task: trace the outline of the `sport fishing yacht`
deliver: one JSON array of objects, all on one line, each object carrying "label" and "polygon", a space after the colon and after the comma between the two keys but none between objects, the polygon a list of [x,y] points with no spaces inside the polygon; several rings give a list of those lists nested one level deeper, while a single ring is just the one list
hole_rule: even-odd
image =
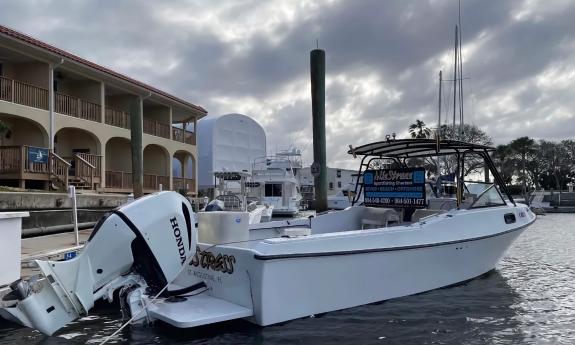
[{"label": "sport fishing yacht", "polygon": [[299,212],[302,198],[297,177],[298,172],[301,170],[301,152],[298,150],[291,150],[278,153],[274,156],[261,157],[255,160],[253,165],[251,182],[252,182],[249,195],[260,200],[262,204],[267,204],[273,207],[273,215],[294,216]]},{"label": "sport fishing yacht", "polygon": [[208,209],[224,211],[244,211],[249,213],[249,223],[252,224],[270,221],[272,217],[273,205],[266,204],[255,198],[248,196],[248,192],[253,183],[248,181],[251,175],[245,171],[219,171],[214,173],[214,177],[216,181],[215,198],[208,205]]},{"label": "sport fishing yacht", "polygon": [[[317,314],[419,293],[460,283],[479,276],[493,269],[519,235],[535,221],[536,217],[526,205],[516,203],[508,192],[490,157],[493,147],[446,140],[439,143],[429,139],[407,139],[372,143],[350,149],[349,153],[361,159],[361,179],[356,186],[356,195],[364,194],[364,205],[307,218],[249,224],[247,212],[202,212],[197,215],[197,227],[188,201],[176,193],[163,192],[143,197],[112,212],[98,223],[83,252],[75,258],[65,262],[35,261],[42,274],[27,280],[18,280],[11,285],[12,291],[3,298],[2,316],[50,335],[68,323],[88,313],[98,298],[112,300],[116,294],[132,323],[161,321],[179,328],[188,328],[239,318],[264,326]],[[407,157],[452,156],[460,165],[473,156],[484,160],[493,182],[469,182],[461,171],[456,171],[456,197],[446,197],[436,190],[432,198],[426,198],[424,168],[406,166]],[[372,162],[383,159],[393,162],[391,168],[377,169]]]}]

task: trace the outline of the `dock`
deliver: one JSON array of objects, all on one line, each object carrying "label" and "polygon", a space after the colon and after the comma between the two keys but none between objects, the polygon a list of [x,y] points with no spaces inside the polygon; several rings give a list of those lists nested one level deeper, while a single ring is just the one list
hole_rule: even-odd
[{"label": "dock", "polygon": [[[33,265],[33,261],[37,259],[48,260],[61,260],[73,257],[81,250],[91,234],[93,229],[88,229],[79,231],[80,246],[76,246],[74,233],[70,232],[22,239],[21,246],[22,253],[21,256],[21,266],[22,264],[21,278],[26,278],[39,272]],[[0,287],[0,296],[4,290],[9,288],[8,287]]]}]

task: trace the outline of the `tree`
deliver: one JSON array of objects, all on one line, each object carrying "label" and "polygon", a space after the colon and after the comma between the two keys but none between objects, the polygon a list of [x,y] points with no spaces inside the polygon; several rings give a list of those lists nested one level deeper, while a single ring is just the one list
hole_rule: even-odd
[{"label": "tree", "polygon": [[424,122],[418,119],[416,121],[409,126],[409,132],[412,138],[429,138],[431,135],[431,130],[426,126]]},{"label": "tree", "polygon": [[498,145],[495,150],[492,154],[492,159],[502,178],[504,183],[507,185],[511,184],[515,168],[512,151],[509,145]]},{"label": "tree", "polygon": [[[492,145],[492,138],[477,126],[469,124],[464,124],[463,127],[462,135],[460,135],[460,125],[453,126],[443,125],[441,127],[440,134],[441,140],[457,140],[475,144],[488,145],[486,146]],[[465,160],[463,175],[465,176],[478,171],[484,168],[484,162],[482,158],[476,155],[468,155]],[[457,162],[456,157],[452,156],[444,156],[439,158],[439,161],[445,174],[455,173]]]},{"label": "tree", "polygon": [[522,185],[523,196],[527,199],[527,177],[526,170],[527,160],[531,158],[535,152],[535,140],[526,136],[525,137],[521,137],[511,141],[509,145],[511,149],[515,154],[517,159],[520,164],[521,168],[521,172],[520,178]]},{"label": "tree", "polygon": [[[566,188],[566,184],[570,181],[571,170],[568,149],[560,143],[551,142],[551,141],[540,140],[539,145],[538,155],[540,155],[543,166],[544,173],[542,175],[540,182],[547,188],[552,188],[561,189]],[[554,185],[550,183],[553,181]]]}]

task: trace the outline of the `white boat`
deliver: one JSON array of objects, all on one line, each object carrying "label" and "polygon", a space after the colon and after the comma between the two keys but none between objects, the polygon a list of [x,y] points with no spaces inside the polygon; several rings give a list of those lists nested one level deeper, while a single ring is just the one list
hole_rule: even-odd
[{"label": "white boat", "polygon": [[[422,177],[419,170],[401,168],[394,170],[370,170],[370,160],[388,157],[401,165],[404,157],[456,154],[461,158],[477,155],[485,159],[495,183],[469,183],[457,178],[457,199],[440,196],[430,200],[428,207],[415,210],[357,206],[308,218],[249,225],[247,212],[203,212],[198,214],[198,229],[190,219],[191,209],[187,201],[174,192],[164,192],[144,197],[114,211],[99,223],[81,255],[67,262],[37,262],[41,272],[41,277],[12,283],[12,292],[3,298],[4,308],[0,310],[0,315],[47,334],[52,334],[67,323],[87,313],[98,298],[111,298],[116,289],[133,323],[161,321],[182,329],[239,318],[264,326],[317,314],[419,293],[464,282],[492,270],[516,238],[537,219],[528,207],[513,201],[489,157],[490,147],[454,141],[442,141],[439,153],[436,141],[427,139],[411,139],[369,144],[350,150],[353,155],[362,156],[363,181],[357,187],[360,191],[365,188],[365,205],[393,203],[415,206],[425,199],[425,193],[417,189]],[[410,186],[402,196],[385,195],[388,181],[397,181],[400,189]]]},{"label": "white boat", "polygon": [[[348,207],[352,206],[353,201],[354,197],[354,192],[355,186],[357,182],[357,174],[352,175],[352,180],[334,195],[329,195],[327,199],[328,209],[333,210],[342,210]],[[360,195],[356,203],[360,205],[363,201],[363,195]]]},{"label": "white boat", "polygon": [[[266,203],[262,203],[260,200],[248,197],[248,191],[251,184],[248,180],[252,175],[245,171],[233,172],[235,171],[220,171],[212,173],[216,180],[215,199],[210,203],[221,202],[215,206],[218,210],[225,211],[244,211],[249,213],[249,224],[254,224],[262,222],[267,222],[271,221],[274,206]],[[235,183],[235,188],[229,185]]]},{"label": "white boat", "polygon": [[262,204],[267,204],[273,207],[273,215],[294,216],[299,212],[302,198],[299,187],[299,183],[296,176],[301,167],[301,153],[297,150],[292,150],[278,153],[274,156],[261,157],[255,160],[252,169],[251,187],[249,195],[260,200]]}]

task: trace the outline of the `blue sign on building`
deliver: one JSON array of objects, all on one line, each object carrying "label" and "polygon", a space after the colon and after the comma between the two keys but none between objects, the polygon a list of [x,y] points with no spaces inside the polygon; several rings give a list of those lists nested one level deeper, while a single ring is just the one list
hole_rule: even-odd
[{"label": "blue sign on building", "polygon": [[426,207],[425,182],[425,168],[401,168],[399,169],[366,170],[363,175],[364,199],[365,206],[384,207],[405,207],[422,208]]},{"label": "blue sign on building", "polygon": [[44,148],[32,147],[28,147],[28,161],[31,163],[36,163],[47,164],[48,162],[48,149]]}]

